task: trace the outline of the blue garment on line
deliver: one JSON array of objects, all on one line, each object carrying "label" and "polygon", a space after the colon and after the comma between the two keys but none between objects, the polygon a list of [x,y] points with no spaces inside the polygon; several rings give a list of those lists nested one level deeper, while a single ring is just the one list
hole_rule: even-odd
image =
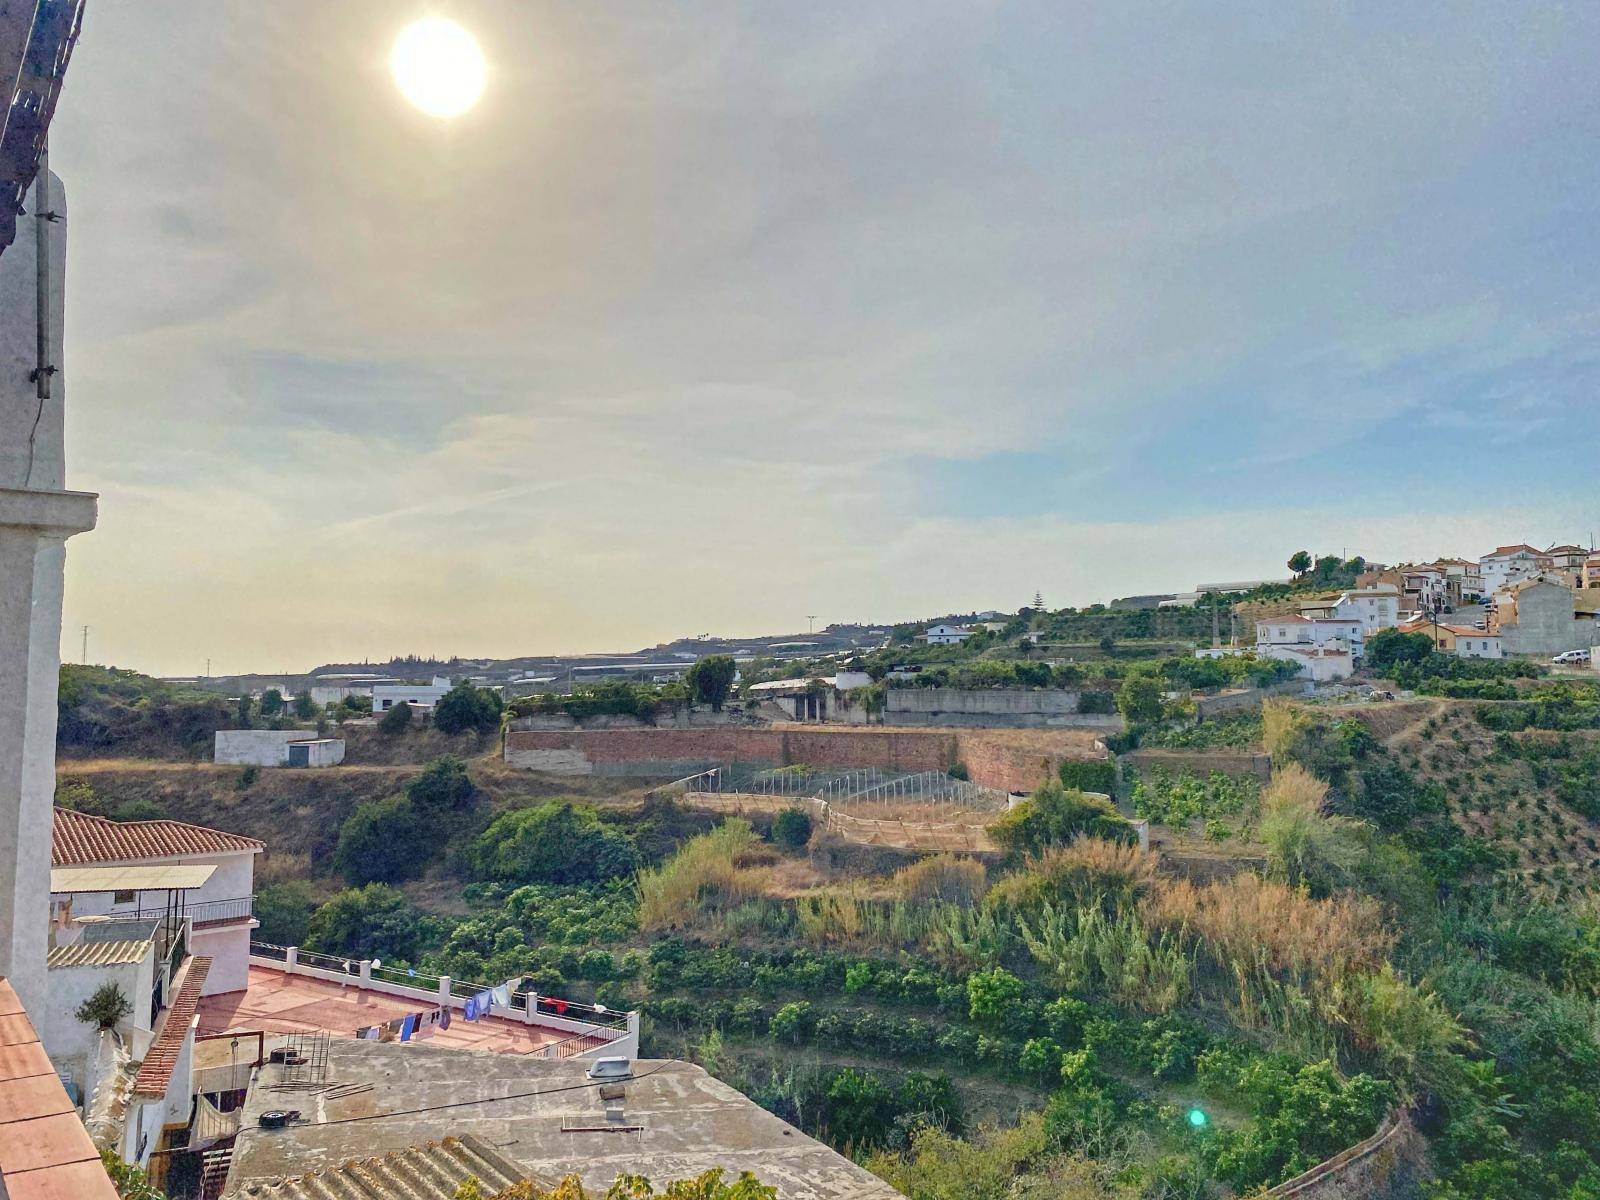
[{"label": "blue garment on line", "polygon": [[402,1042],[409,1041],[416,1031],[419,1019],[419,1014],[408,1014],[402,1020],[398,1039]]}]

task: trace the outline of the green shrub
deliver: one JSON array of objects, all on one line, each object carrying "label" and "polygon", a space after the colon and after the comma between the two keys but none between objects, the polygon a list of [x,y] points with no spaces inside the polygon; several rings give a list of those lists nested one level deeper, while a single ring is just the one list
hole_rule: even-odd
[{"label": "green shrub", "polygon": [[352,885],[359,886],[374,882],[395,883],[418,875],[439,847],[436,831],[423,820],[410,799],[404,795],[361,803],[341,827],[333,859],[335,869]]},{"label": "green shrub", "polygon": [[109,982],[102,985],[80,1004],[74,1014],[75,1018],[100,1030],[113,1029],[133,1013],[133,1005],[115,982]]},{"label": "green shrub", "polygon": [[571,801],[553,801],[533,807],[514,810],[500,815],[476,841],[471,854],[475,878],[515,884],[532,883],[569,884],[602,881],[633,873],[639,866],[637,852],[629,836],[601,821],[591,808],[575,806]]},{"label": "green shrub", "polygon": [[803,1000],[786,1004],[775,1013],[769,1022],[768,1031],[773,1040],[799,1045],[810,1033],[814,1024],[811,1005]]},{"label": "green shrub", "polygon": [[304,947],[311,951],[360,959],[383,958],[410,960],[415,958],[425,932],[424,925],[400,891],[383,884],[375,883],[341,892],[317,909],[308,924]]},{"label": "green shrub", "polygon": [[1094,761],[1069,761],[1061,762],[1058,772],[1060,783],[1066,789],[1109,794],[1114,793],[1116,782],[1116,765],[1112,760]]},{"label": "green shrub", "polygon": [[809,842],[813,828],[812,818],[804,809],[797,807],[789,807],[778,813],[773,826],[773,839],[780,845],[792,850],[803,849]]},{"label": "green shrub", "polygon": [[502,704],[499,693],[489,688],[479,688],[463,680],[438,700],[433,713],[433,725],[443,733],[453,735],[470,731],[487,734],[498,730],[501,718]]},{"label": "green shrub", "polygon": [[1138,840],[1133,827],[1109,802],[1078,791],[1070,791],[1051,780],[1031,797],[1015,805],[990,826],[991,836],[1000,847],[1014,854],[1039,853],[1050,847],[1064,844],[1081,835],[1125,842]]},{"label": "green shrub", "polygon": [[283,946],[299,946],[304,940],[310,920],[317,907],[315,896],[309,884],[302,881],[291,881],[263,886],[256,895],[253,910],[260,927],[255,937],[266,943]]},{"label": "green shrub", "polygon": [[379,731],[384,735],[393,737],[403,734],[411,724],[414,717],[410,703],[398,703],[389,708],[380,719],[378,725]]},{"label": "green shrub", "polygon": [[1022,981],[1002,967],[988,971],[975,973],[967,979],[968,1015],[973,1021],[991,1028],[1004,1028],[1009,1026],[1024,993]]},{"label": "green shrub", "polygon": [[469,776],[465,762],[455,755],[443,755],[433,760],[407,784],[406,794],[416,807],[419,814],[426,818],[435,818],[469,808],[476,794],[476,789]]}]

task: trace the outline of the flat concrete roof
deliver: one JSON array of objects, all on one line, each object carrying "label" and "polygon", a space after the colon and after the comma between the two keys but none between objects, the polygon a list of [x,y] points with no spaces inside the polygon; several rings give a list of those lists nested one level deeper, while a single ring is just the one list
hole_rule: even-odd
[{"label": "flat concrete roof", "polygon": [[[619,1173],[638,1173],[650,1177],[657,1187],[721,1166],[734,1176],[748,1169],[786,1200],[897,1200],[901,1194],[847,1159],[790,1126],[691,1063],[638,1059],[624,1092],[622,1131],[591,1131],[609,1124],[598,1086],[586,1076],[587,1063],[447,1050],[429,1044],[335,1041],[330,1046],[327,1082],[371,1086],[354,1094],[332,1095],[274,1089],[283,1068],[270,1064],[262,1068],[248,1095],[225,1194],[250,1196],[249,1184],[301,1175],[435,1141],[448,1134],[476,1137],[532,1176],[553,1179],[575,1172],[591,1192],[602,1195]],[[257,1117],[267,1109],[299,1109],[302,1121],[282,1130],[260,1130]]]}]

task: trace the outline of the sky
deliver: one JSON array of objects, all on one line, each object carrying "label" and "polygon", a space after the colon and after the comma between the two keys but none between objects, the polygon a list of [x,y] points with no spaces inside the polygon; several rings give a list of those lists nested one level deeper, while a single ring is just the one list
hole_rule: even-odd
[{"label": "sky", "polygon": [[[1600,520],[1595,452],[1600,430],[1600,94],[1592,85],[1600,6],[1541,4],[809,3],[286,0],[91,2],[50,141],[70,207],[66,355],[68,486],[101,493],[99,529],[70,541],[63,654],[98,661],[164,674],[287,670],[408,653],[479,656],[632,649],[695,633],[742,635],[1020,606],[1040,590],[1051,607],[1277,574],[1297,548],[1393,561],[1485,553],[1499,543],[1589,541]],[[483,101],[453,121],[416,112],[390,82],[388,47],[412,18],[453,17],[477,36],[490,65]]]}]

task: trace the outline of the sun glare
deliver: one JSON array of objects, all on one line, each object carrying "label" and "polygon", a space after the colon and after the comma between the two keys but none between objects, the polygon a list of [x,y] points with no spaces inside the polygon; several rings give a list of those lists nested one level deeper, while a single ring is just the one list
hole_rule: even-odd
[{"label": "sun glare", "polygon": [[391,71],[398,89],[413,106],[432,117],[449,118],[461,115],[474,106],[481,96],[486,82],[487,68],[481,49],[472,34],[451,19],[432,17],[417,20],[403,29],[395,40],[390,56]]}]

